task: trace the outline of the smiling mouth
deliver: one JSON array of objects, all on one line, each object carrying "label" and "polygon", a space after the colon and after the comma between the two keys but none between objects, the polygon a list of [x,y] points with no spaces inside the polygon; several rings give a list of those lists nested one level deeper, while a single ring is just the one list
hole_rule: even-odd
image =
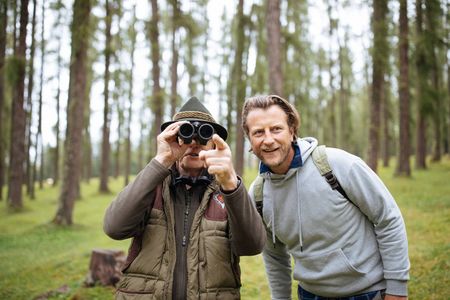
[{"label": "smiling mouth", "polygon": [[274,149],[269,149],[263,150],[263,152],[268,153],[272,153],[278,150],[278,148]]}]

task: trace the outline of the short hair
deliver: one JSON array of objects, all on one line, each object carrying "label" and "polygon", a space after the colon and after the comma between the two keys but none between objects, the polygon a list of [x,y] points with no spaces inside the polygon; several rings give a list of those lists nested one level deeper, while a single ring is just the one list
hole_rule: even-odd
[{"label": "short hair", "polygon": [[297,138],[297,134],[300,124],[300,117],[298,112],[294,106],[286,100],[281,97],[277,95],[257,95],[251,97],[246,100],[243,106],[242,117],[242,126],[247,136],[249,136],[249,129],[247,123],[247,117],[251,110],[260,108],[264,110],[268,108],[273,105],[277,105],[286,113],[287,117],[287,122],[290,129],[292,129],[295,138]]}]

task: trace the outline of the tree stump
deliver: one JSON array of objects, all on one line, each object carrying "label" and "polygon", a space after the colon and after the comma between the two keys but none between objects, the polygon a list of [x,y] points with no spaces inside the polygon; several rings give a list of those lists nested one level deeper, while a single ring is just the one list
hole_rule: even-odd
[{"label": "tree stump", "polygon": [[119,281],[121,274],[121,270],[126,260],[126,256],[124,252],[119,250],[101,249],[95,249],[92,251],[89,270],[85,283],[88,286],[92,286],[98,283],[104,286],[112,285],[113,286]]}]

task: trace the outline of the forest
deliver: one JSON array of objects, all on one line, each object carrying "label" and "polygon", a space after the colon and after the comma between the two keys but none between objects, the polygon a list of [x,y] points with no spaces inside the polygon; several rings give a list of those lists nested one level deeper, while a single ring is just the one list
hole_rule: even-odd
[{"label": "forest", "polygon": [[161,123],[169,119],[189,96],[194,95],[203,101],[230,132],[229,141],[238,174],[257,165],[250,153],[240,127],[242,106],[245,98],[257,94],[277,94],[287,99],[297,107],[301,115],[300,136],[316,136],[322,144],[344,149],[362,157],[375,172],[380,165],[395,164],[395,175],[410,177],[417,169],[427,169],[428,162],[439,162],[449,153],[450,123],[449,2],[436,0],[318,1],[248,1],[240,0],[233,4],[216,1],[158,1],[78,0],[72,1],[1,0],[0,12],[0,196],[13,211],[24,208],[24,197],[34,198],[36,188],[42,189],[45,184],[59,187],[58,205],[53,218],[54,224],[71,225],[75,200],[83,195],[79,184],[98,176],[100,193],[110,192],[109,178],[122,176],[124,186],[155,154],[155,142]]},{"label": "forest", "polygon": [[[107,238],[102,229],[103,212],[114,196],[155,156],[156,139],[162,123],[169,120],[187,99],[195,95],[229,131],[229,143],[237,172],[248,186],[257,174],[257,161],[241,128],[242,107],[246,98],[259,94],[277,94],[290,101],[300,112],[301,122],[299,136],[315,136],[320,144],[343,149],[361,157],[387,184],[402,211],[407,228],[411,263],[410,299],[443,299],[449,296],[449,238],[450,186],[447,178],[450,172],[450,2],[443,0],[316,0],[161,1],[153,0],[0,0],[0,205],[0,299],[112,299],[113,288],[95,287],[89,290],[83,285],[91,250],[98,247],[127,249],[129,241],[117,242]],[[270,295],[260,255],[243,259],[242,299],[267,299]]]}]

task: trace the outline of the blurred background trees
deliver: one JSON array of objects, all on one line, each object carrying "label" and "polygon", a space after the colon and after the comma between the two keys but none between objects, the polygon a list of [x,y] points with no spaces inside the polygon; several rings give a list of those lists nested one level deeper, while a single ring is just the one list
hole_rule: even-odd
[{"label": "blurred background trees", "polygon": [[194,95],[201,99],[219,121],[228,127],[230,144],[238,173],[242,174],[249,167],[256,167],[257,161],[248,151],[249,147],[240,126],[244,99],[255,94],[279,94],[297,107],[301,115],[300,136],[316,136],[321,144],[342,148],[362,157],[376,171],[379,163],[396,162],[396,174],[410,177],[416,168],[425,169],[430,161],[438,161],[449,154],[450,122],[449,3],[440,0],[315,1],[243,0],[232,2],[213,0],[192,1],[42,0],[1,0],[0,9],[0,196],[12,208],[23,208],[23,192],[33,197],[34,188],[50,184],[60,188],[59,203],[54,221],[59,224],[70,224],[75,199],[82,197],[79,181],[99,177],[99,191],[109,193],[108,177],[124,176],[124,185],[153,157],[160,124],[169,119],[184,101]]}]

